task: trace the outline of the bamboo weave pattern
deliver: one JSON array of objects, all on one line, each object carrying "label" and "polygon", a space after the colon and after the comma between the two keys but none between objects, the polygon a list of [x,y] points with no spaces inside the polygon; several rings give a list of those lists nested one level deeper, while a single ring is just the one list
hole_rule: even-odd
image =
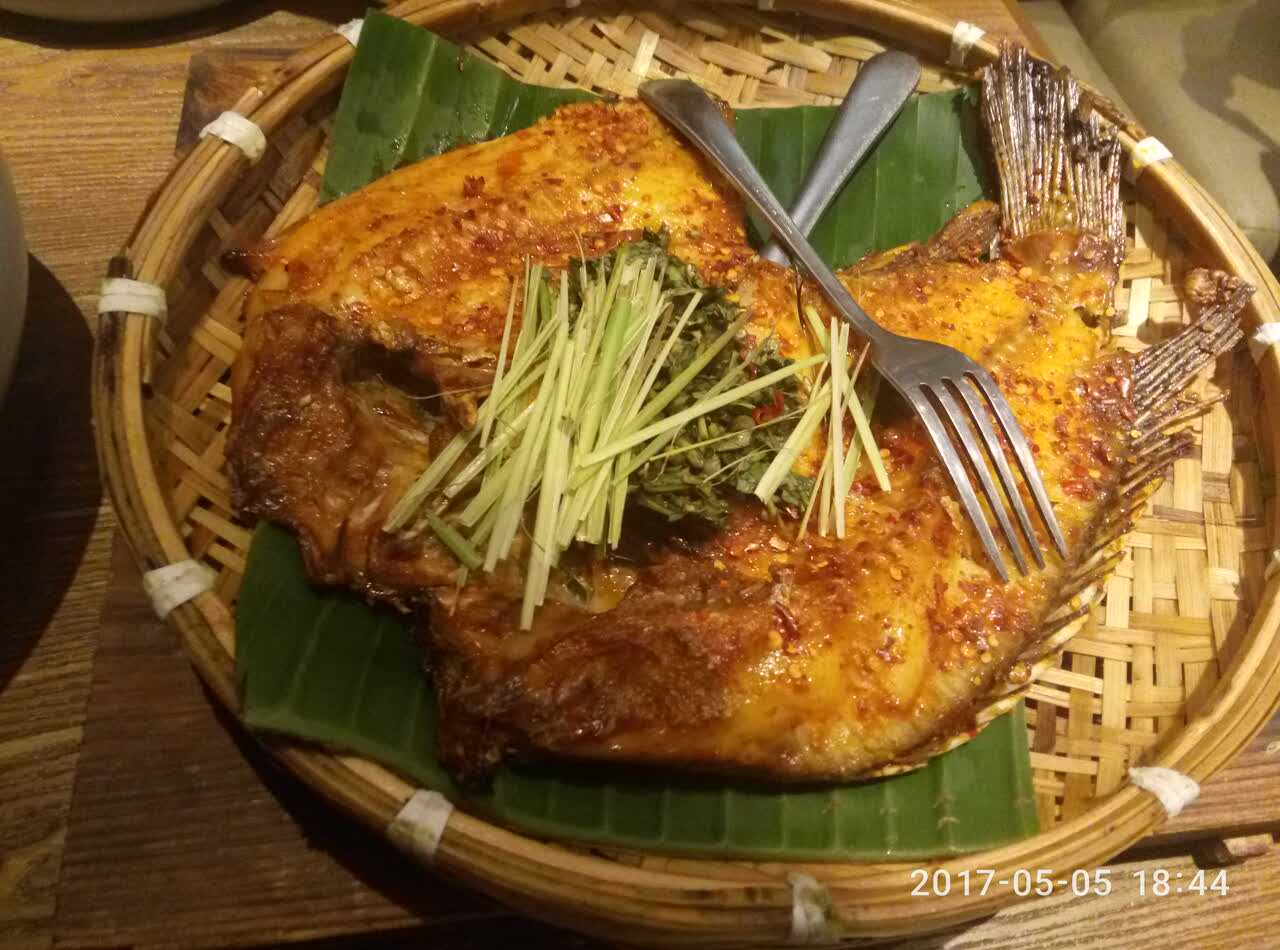
[{"label": "bamboo weave pattern", "polygon": [[[1268,554],[1267,515],[1274,496],[1274,475],[1261,467],[1253,429],[1259,386],[1249,354],[1239,349],[1198,384],[1206,396],[1231,393],[1193,425],[1196,452],[1176,464],[1125,541],[1125,555],[1084,630],[1030,689],[1028,717],[1038,804],[1045,827],[1078,815],[1121,784],[1126,773],[1194,715],[1241,639],[1261,591]],[[191,554],[217,572],[216,591],[228,605],[236,597],[252,530],[233,517],[223,455],[230,414],[229,369],[241,345],[243,280],[227,275],[218,264],[222,253],[287,227],[315,207],[335,98],[330,95],[271,137],[266,155],[217,210],[170,297],[171,322],[160,336],[148,406],[148,428],[159,478]],[[838,103],[862,62],[886,46],[828,25],[739,8],[706,9],[682,3],[678,17],[668,6],[637,14],[556,14],[533,17],[501,32],[456,37],[473,51],[527,82],[629,94],[646,78],[690,75],[736,106],[771,106]],[[1127,200],[1128,233],[1116,303],[1119,345],[1137,351],[1174,333],[1190,319],[1182,294],[1182,277],[1196,261],[1150,207]],[[941,90],[967,80],[965,75],[926,65],[921,92]]]}]

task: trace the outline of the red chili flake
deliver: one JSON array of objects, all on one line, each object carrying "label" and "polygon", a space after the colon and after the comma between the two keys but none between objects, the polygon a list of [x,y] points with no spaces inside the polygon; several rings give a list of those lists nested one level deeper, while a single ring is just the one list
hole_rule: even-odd
[{"label": "red chili flake", "polygon": [[1094,481],[1089,478],[1077,478],[1063,479],[1062,486],[1063,492],[1072,497],[1084,500],[1091,500],[1097,493],[1097,489]]},{"label": "red chili flake", "polygon": [[785,408],[784,397],[780,389],[774,389],[772,403],[759,406],[754,409],[752,414],[754,422],[759,425],[781,415]]},{"label": "red chili flake", "polygon": [[864,496],[871,495],[879,490],[878,482],[872,477],[856,479],[851,486],[851,493]]},{"label": "red chili flake", "polygon": [[471,198],[479,196],[484,191],[485,179],[481,176],[464,176],[462,192],[464,197]]},{"label": "red chili flake", "polygon": [[911,466],[915,459],[915,454],[912,450],[913,446],[906,444],[907,440],[894,439],[888,442],[884,447],[889,454],[889,460],[894,467],[905,468]]}]

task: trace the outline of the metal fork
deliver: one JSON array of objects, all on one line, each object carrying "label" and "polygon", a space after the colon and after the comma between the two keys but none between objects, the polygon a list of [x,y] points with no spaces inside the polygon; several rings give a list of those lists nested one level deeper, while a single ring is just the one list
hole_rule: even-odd
[{"label": "metal fork", "polygon": [[[846,181],[900,112],[918,83],[921,73],[919,62],[909,54],[892,50],[878,53],[861,65],[822,142],[798,194],[789,209],[789,214],[799,231],[807,236]],[[774,238],[761,252],[761,257],[784,266],[789,264],[786,252]]]},{"label": "metal fork", "polygon": [[776,237],[803,269],[809,272],[842,317],[869,342],[871,362],[917,412],[998,575],[1007,582],[1009,574],[966,467],[966,461],[973,470],[1017,566],[1025,574],[1029,568],[1002,499],[983,456],[990,459],[1036,563],[1043,568],[1044,555],[989,412],[993,415],[1011,448],[1055,548],[1065,559],[1067,547],[1027,441],[1003,394],[987,370],[957,350],[940,344],[901,336],[881,327],[859,307],[850,294],[796,227],[741,148],[715,102],[699,87],[689,80],[655,80],[640,85],[639,96],[692,141],[769,223]]}]

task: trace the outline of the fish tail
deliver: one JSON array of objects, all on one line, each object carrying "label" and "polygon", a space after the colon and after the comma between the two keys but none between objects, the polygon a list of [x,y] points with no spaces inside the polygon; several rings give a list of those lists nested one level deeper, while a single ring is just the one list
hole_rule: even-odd
[{"label": "fish tail", "polygon": [[1067,71],[1031,57],[1020,45],[1004,43],[998,60],[983,73],[982,111],[990,136],[1001,185],[1001,202],[1006,240],[1016,240],[1041,232],[1073,232],[1090,235],[1101,244],[1101,252],[1117,267],[1123,257],[1125,225],[1119,190],[1123,154],[1114,128],[1101,120],[1073,77]]}]

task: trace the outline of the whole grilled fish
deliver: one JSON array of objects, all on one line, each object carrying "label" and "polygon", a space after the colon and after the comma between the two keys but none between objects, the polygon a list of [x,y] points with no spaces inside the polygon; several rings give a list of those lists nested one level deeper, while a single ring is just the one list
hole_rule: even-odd
[{"label": "whole grilled fish", "polygon": [[1210,318],[1187,339],[1134,359],[1109,347],[1110,307],[1124,245],[1119,146],[1067,77],[1009,47],[985,76],[983,112],[1001,180],[1002,202],[971,205],[929,241],[870,256],[840,274],[864,309],[893,331],[956,346],[993,372],[1031,443],[1074,558],[1004,584],[994,574],[918,422],[902,406],[885,405],[872,423],[894,490],[881,493],[864,465],[847,502],[845,539],[805,534],[745,497],[717,530],[693,521],[650,533],[637,521],[613,556],[575,559],[589,596],[556,582],[531,631],[519,631],[520,582],[513,562],[456,586],[458,562],[431,536],[408,538],[381,530],[389,512],[439,447],[473,420],[493,374],[508,301],[529,257],[553,268],[665,228],[669,250],[749,308],[752,335],[773,334],[787,357],[807,354],[801,306],[829,314],[815,289],[755,255],[746,238],[742,209],[731,190],[650,109],[635,101],[570,105],[520,133],[453,151],[400,170],[323,209],[246,259],[257,280],[247,302],[247,334],[234,375],[233,429],[227,450],[239,509],[283,524],[297,533],[311,578],[418,610],[440,707],[439,755],[463,780],[482,777],[507,755],[530,754],[741,772],[784,780],[849,779],[912,760],[912,752],[975,730],[975,713],[998,686],[1030,676],[1021,653],[1068,594],[1142,472],[1132,453],[1164,420],[1159,409],[1208,359],[1237,340],[1234,318],[1249,290],[1223,276],[1198,276],[1195,290]]}]

